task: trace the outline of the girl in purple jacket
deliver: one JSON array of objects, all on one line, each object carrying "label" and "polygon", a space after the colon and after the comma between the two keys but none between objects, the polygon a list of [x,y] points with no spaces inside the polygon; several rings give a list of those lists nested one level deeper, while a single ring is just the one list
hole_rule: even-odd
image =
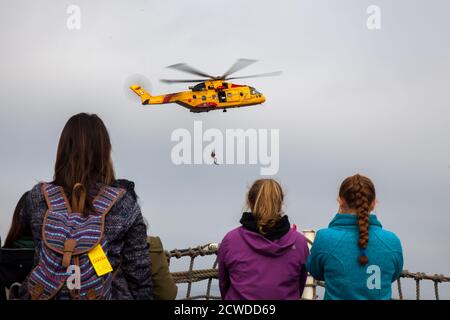
[{"label": "girl in purple jacket", "polygon": [[307,274],[305,266],[309,251],[305,237],[290,226],[288,216],[283,214],[282,209],[284,196],[280,184],[272,179],[260,179],[253,184],[247,195],[247,206],[250,212],[244,212],[240,221],[241,226],[228,232],[222,241],[218,252],[219,274],[219,284],[222,298],[226,300],[266,300],[299,299],[302,295],[306,280]]}]

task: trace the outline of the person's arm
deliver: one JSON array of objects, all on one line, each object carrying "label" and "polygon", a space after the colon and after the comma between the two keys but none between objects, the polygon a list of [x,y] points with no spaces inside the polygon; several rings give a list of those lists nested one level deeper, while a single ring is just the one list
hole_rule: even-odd
[{"label": "person's arm", "polygon": [[[42,244],[42,229],[43,219],[47,206],[45,202],[45,199],[41,191],[42,184],[40,183],[33,187],[31,191],[26,195],[24,206],[20,212],[19,215],[20,222],[30,228],[32,233],[35,249],[31,271],[39,262],[39,255]],[[30,273],[29,273],[22,283],[18,291],[18,295],[14,298],[25,300],[30,299],[27,286],[28,280]]]},{"label": "person's arm", "polygon": [[[39,261],[39,253],[42,240],[42,231],[43,215],[46,209],[46,204],[43,208],[38,204],[45,202],[42,194],[36,191],[37,188],[41,188],[41,184],[39,184],[38,187],[35,186],[30,192],[28,192],[25,199],[23,208],[19,211],[19,219],[21,224],[22,224],[31,230],[34,243],[35,251],[33,263],[33,268],[37,265]],[[34,219],[34,223],[38,226],[33,225],[32,213],[39,210],[44,211],[39,216],[39,218]]]},{"label": "person's arm", "polygon": [[150,245],[150,254],[152,265],[153,294],[155,300],[173,300],[176,298],[178,289],[176,284],[170,272],[168,263],[166,255],[164,251],[162,243],[159,237],[149,237],[148,241]]},{"label": "person's arm", "polygon": [[[306,282],[308,274],[307,270],[306,269],[306,262],[303,264],[302,264],[300,272],[299,284],[300,292],[300,297],[302,296]],[[305,241],[303,250],[305,259],[307,260],[310,255],[310,252],[306,241]]]},{"label": "person's arm", "polygon": [[221,243],[219,247],[218,254],[218,268],[219,286],[222,299],[224,299],[225,296],[228,290],[230,283],[228,269],[225,262],[226,256],[226,239],[224,238]]},{"label": "person's arm", "polygon": [[393,276],[392,282],[396,281],[401,275],[403,268],[404,261],[403,258],[402,248],[400,240],[397,237],[396,242],[396,248],[393,253],[394,264],[395,268],[395,272]]},{"label": "person's arm", "polygon": [[320,231],[317,234],[311,249],[311,253],[307,260],[306,271],[310,273],[315,279],[320,281],[324,281],[324,267],[325,261],[328,256],[328,252],[324,248],[323,242]]},{"label": "person's arm", "polygon": [[138,300],[153,299],[153,286],[151,274],[151,261],[149,253],[149,247],[147,240],[146,226],[139,205],[135,201],[130,216],[137,216],[131,227],[127,231],[124,238],[124,245],[122,251],[121,269],[126,280],[131,293],[134,299]]}]

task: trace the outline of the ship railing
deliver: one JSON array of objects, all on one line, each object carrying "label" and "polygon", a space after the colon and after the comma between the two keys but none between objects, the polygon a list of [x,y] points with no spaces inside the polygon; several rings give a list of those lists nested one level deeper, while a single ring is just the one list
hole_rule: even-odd
[{"label": "ship railing", "polygon": [[[184,271],[172,272],[172,276],[177,284],[187,284],[187,291],[181,299],[190,300],[202,299],[209,300],[217,300],[222,298],[220,296],[212,294],[212,287],[213,281],[218,281],[217,254],[219,247],[219,243],[208,243],[208,244],[186,249],[176,249],[165,252],[170,266],[171,260],[184,258],[189,260],[189,265],[188,270]],[[420,301],[421,295],[421,285],[422,281],[432,281],[434,289],[434,296],[436,300],[441,300],[439,289],[440,284],[450,282],[450,277],[440,274],[434,274],[432,275],[421,272],[411,272],[405,269],[401,274],[400,278],[396,282],[397,286],[398,299],[405,300],[402,284],[402,279],[411,279],[415,281],[415,298]],[[318,281],[309,274],[301,300],[314,300],[318,299],[317,289],[320,287],[324,288],[326,284],[322,281]],[[194,266],[197,257],[211,256],[215,259],[210,269],[195,269]],[[193,294],[193,284],[204,281],[206,283],[205,294]],[[305,236],[310,247],[314,241],[315,233],[313,230],[307,230],[302,232]]]}]

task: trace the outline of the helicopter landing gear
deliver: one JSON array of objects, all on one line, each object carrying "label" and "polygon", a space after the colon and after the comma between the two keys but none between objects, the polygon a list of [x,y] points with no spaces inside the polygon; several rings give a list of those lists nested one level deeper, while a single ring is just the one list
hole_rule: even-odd
[{"label": "helicopter landing gear", "polygon": [[227,109],[224,109],[223,112],[227,112]]}]

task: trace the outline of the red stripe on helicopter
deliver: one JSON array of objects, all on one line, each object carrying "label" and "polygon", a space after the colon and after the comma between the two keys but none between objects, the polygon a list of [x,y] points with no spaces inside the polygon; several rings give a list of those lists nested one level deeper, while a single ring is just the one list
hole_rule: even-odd
[{"label": "red stripe on helicopter", "polygon": [[212,107],[216,107],[217,105],[217,103],[211,102],[205,102],[207,103],[202,103],[197,105],[196,107],[203,108]]},{"label": "red stripe on helicopter", "polygon": [[171,101],[169,100],[176,94],[174,93],[172,94],[168,94],[164,96],[163,103],[167,103]]}]

